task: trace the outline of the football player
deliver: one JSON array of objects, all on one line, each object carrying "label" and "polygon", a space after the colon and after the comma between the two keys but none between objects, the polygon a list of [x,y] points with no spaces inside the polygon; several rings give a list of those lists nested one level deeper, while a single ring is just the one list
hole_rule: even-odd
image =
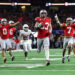
[{"label": "football player", "polygon": [[73,31],[73,52],[75,57],[75,20],[74,18],[72,23],[73,27],[74,30]]},{"label": "football player", "polygon": [[29,35],[32,34],[31,30],[30,30],[28,25],[26,24],[23,25],[23,30],[20,30],[20,36],[23,41],[23,47],[24,51],[25,59],[28,60],[28,50],[32,51],[30,50],[32,50],[31,45],[31,43],[29,39]]},{"label": "football player", "polygon": [[[12,50],[13,48],[13,42],[14,44],[13,38],[14,34],[16,31],[16,27],[12,27],[14,28],[10,28],[9,31],[9,41],[10,39]],[[11,20],[9,22],[10,25],[13,25],[15,22]]]},{"label": "football player", "polygon": [[58,24],[62,27],[64,27],[64,37],[63,50],[62,57],[63,55],[62,59],[62,63],[66,62],[65,61],[65,54],[67,46],[68,46],[68,56],[67,57],[69,63],[70,59],[71,58],[69,58],[72,47],[73,42],[73,38],[72,35],[73,37],[73,32],[72,23],[73,19],[70,17],[69,16],[66,20],[66,23],[60,23],[60,22],[57,15],[55,15],[55,18]]},{"label": "football player", "polygon": [[43,47],[44,47],[46,59],[46,64],[47,66],[50,65],[49,56],[49,44],[50,46],[49,41],[49,36],[51,33],[52,32],[51,19],[50,17],[47,17],[47,11],[43,9],[43,10],[40,11],[40,16],[35,18],[35,23],[36,21],[35,26],[35,27],[38,33],[37,38],[37,44],[38,52],[41,52],[42,48]]},{"label": "football player", "polygon": [[14,56],[12,55],[11,48],[11,44],[9,40],[9,29],[16,26],[17,25],[21,22],[22,22],[22,18],[18,19],[20,20],[18,21],[12,25],[8,24],[7,20],[8,19],[5,18],[1,19],[0,31],[1,35],[1,42],[2,54],[3,59],[4,63],[5,63],[7,59],[6,59],[5,55],[6,45],[8,50],[9,48],[9,53],[13,62],[14,59]]},{"label": "football player", "polygon": [[[16,27],[12,27],[14,28],[10,28],[9,31],[9,38],[11,45],[12,50],[14,47],[13,48],[14,39],[13,41],[14,34],[16,31]],[[9,22],[10,25],[13,25],[15,22],[11,20]]]}]

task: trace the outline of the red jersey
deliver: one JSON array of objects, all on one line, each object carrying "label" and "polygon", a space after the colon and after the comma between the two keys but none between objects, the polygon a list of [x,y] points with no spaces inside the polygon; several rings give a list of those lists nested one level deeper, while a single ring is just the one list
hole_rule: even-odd
[{"label": "red jersey", "polygon": [[70,25],[63,23],[64,31],[64,36],[73,36],[73,30],[72,25]]},{"label": "red jersey", "polygon": [[4,39],[8,39],[9,37],[9,29],[10,25],[8,24],[4,25],[5,26],[1,25],[0,26],[0,30],[1,38]]},{"label": "red jersey", "polygon": [[73,32],[73,37],[75,37],[75,23],[72,24]]},{"label": "red jersey", "polygon": [[35,21],[42,24],[43,26],[39,31],[38,29],[38,34],[37,38],[45,38],[50,36],[48,34],[46,37],[46,35],[49,31],[48,32],[48,28],[51,23],[51,18],[47,17],[45,18],[37,17],[36,16]]},{"label": "red jersey", "polygon": [[9,31],[9,39],[12,39],[15,32],[16,32],[16,28],[14,27],[15,28],[10,28]]}]

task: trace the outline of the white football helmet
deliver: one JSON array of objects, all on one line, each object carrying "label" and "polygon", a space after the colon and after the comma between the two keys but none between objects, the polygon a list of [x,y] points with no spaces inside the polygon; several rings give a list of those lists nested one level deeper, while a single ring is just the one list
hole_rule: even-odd
[{"label": "white football helmet", "polygon": [[8,19],[5,18],[1,19],[1,23],[2,25],[6,25],[7,24],[7,20]]},{"label": "white football helmet", "polygon": [[[44,17],[42,16],[46,17],[47,15],[47,11],[44,9],[40,11],[40,17]],[[46,15],[43,15],[44,14]]]},{"label": "white football helmet", "polygon": [[70,17],[69,17],[66,19],[66,23],[71,24],[72,24],[73,19]]},{"label": "white football helmet", "polygon": [[9,23],[11,25],[15,23],[14,21],[10,20]]},{"label": "white football helmet", "polygon": [[29,27],[28,24],[24,24],[23,26],[23,30],[28,31]]},{"label": "white football helmet", "polygon": [[75,19],[73,19],[72,23],[75,23]]}]

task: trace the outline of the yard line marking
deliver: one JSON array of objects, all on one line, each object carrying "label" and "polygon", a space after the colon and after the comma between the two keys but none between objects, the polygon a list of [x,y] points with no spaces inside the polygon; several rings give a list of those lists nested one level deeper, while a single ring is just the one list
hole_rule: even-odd
[{"label": "yard line marking", "polygon": [[44,72],[47,71],[51,71],[49,72],[54,71],[58,72],[56,71],[60,72],[59,71],[65,72],[63,71],[68,72],[75,72],[75,70],[0,70],[1,71],[5,71],[3,72],[7,71],[5,72],[10,71],[20,71],[18,72],[23,71],[36,71],[34,72],[38,71],[42,71]]},{"label": "yard line marking", "polygon": [[[18,61],[17,59],[17,61],[13,61],[14,62],[28,62],[35,61],[46,60],[45,58],[33,58],[26,60],[22,60]],[[63,60],[61,59],[63,58],[51,58],[48,60],[53,61]],[[11,61],[7,61],[7,62],[11,62]]]},{"label": "yard line marking", "polygon": [[[61,55],[48,55],[51,56],[63,56]],[[24,57],[24,55],[14,55],[16,56],[20,56]],[[71,56],[74,54],[70,55]],[[64,55],[67,56],[69,55]],[[32,56],[34,56],[33,54]]]},{"label": "yard line marking", "polygon": [[[31,60],[47,60],[44,58],[30,58],[32,59],[28,59]],[[49,60],[55,61],[56,60],[61,60],[63,58],[50,58]]]},{"label": "yard line marking", "polygon": [[[3,67],[23,67],[30,68],[43,67],[47,65],[43,64],[2,64],[1,66],[0,64],[0,68]],[[75,66],[75,64],[53,64],[51,65],[58,66]]]},{"label": "yard line marking", "polygon": [[46,65],[44,64],[2,64],[4,65],[0,65],[0,67],[21,67],[32,68],[41,67]]}]

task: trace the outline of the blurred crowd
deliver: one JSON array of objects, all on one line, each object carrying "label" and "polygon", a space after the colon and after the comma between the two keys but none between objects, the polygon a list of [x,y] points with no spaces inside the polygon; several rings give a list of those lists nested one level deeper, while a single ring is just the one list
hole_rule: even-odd
[{"label": "blurred crowd", "polygon": [[[24,23],[25,25],[27,23],[28,24],[30,29],[33,31],[35,31],[34,27],[35,21],[34,22],[35,17],[38,17],[39,15],[39,11],[42,9],[38,6],[39,7],[34,7],[30,6],[32,7],[26,7],[25,11],[22,11],[20,7],[12,7],[12,9],[8,8],[10,9],[4,9],[2,10],[1,8],[0,13],[0,17],[3,17],[8,19],[9,20],[14,20],[16,22],[17,21],[19,17],[23,17],[23,24],[22,24],[20,24],[17,28],[18,30],[22,29],[22,27]],[[54,19],[55,14],[58,14],[59,19],[62,23],[65,22],[67,17],[71,17],[74,18],[74,10],[75,12],[74,8],[70,7],[71,8],[67,7],[63,8],[65,7],[45,7],[45,8],[48,12],[48,16],[51,17],[52,23],[52,25],[53,29],[58,30],[60,30],[61,29],[59,25],[56,23],[55,18]],[[62,35],[56,34],[52,34],[50,39],[51,39],[50,43],[50,47],[53,48],[62,48],[63,44],[62,46],[63,42],[63,37],[60,36]],[[33,40],[33,46],[35,42],[35,44],[36,44],[36,38],[31,40]],[[34,46],[36,47],[36,45]]]}]

